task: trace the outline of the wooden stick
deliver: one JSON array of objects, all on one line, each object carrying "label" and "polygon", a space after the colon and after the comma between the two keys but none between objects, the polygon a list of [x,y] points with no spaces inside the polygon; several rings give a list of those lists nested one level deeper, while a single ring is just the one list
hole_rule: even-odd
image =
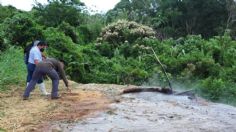
[{"label": "wooden stick", "polygon": [[150,49],[152,50],[155,57],[158,62],[161,66],[164,73],[168,81],[169,86],[172,92],[172,87],[170,81],[170,79],[168,77],[164,67],[157,56],[153,48]]}]

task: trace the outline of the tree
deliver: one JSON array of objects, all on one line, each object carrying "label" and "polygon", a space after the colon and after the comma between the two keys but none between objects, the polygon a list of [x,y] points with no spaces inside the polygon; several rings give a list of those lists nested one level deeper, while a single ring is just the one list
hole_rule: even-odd
[{"label": "tree", "polygon": [[103,15],[97,14],[93,15],[83,14],[82,21],[83,19],[83,23],[78,27],[80,40],[82,40],[79,42],[84,43],[88,43],[92,42],[96,40],[105,24],[104,19],[105,16]]},{"label": "tree", "polygon": [[215,0],[207,0],[209,1],[201,0],[196,1],[190,0],[184,0],[186,1],[178,2],[178,9],[181,13],[180,19],[176,22],[180,22],[180,26],[185,30],[185,34],[201,34],[203,37],[208,38],[216,35],[224,33],[218,29],[224,27],[227,19],[227,15],[226,0],[217,1]]},{"label": "tree", "polygon": [[167,37],[172,37],[177,38],[181,36],[185,36],[189,34],[197,34],[195,35],[201,34],[204,38],[208,38],[219,34],[223,35],[226,24],[228,16],[227,3],[228,0],[184,0],[145,0],[147,1],[141,0],[121,0],[121,2],[117,4],[115,8],[108,12],[108,19],[107,17],[108,22],[114,20],[122,14],[122,12],[127,15],[126,19],[147,25],[153,27],[160,36],[164,38]]},{"label": "tree", "polygon": [[25,14],[19,13],[10,18],[8,18],[4,20],[3,27],[3,36],[6,40],[8,44],[24,47],[29,42],[31,42],[36,39],[42,39],[42,32],[40,28],[36,25],[32,19]]},{"label": "tree", "polygon": [[63,21],[73,26],[79,26],[80,22],[80,6],[82,6],[84,5],[80,3],[79,0],[49,0],[49,4],[45,6],[39,3],[38,2],[34,8],[34,10],[35,18],[38,18],[39,23],[46,26],[51,27],[56,27],[62,23]]},{"label": "tree", "polygon": [[83,62],[83,58],[81,54],[81,53],[78,52],[78,45],[74,44],[70,37],[66,36],[63,32],[61,32],[56,28],[49,27],[43,32],[46,39],[49,45],[48,50],[49,55],[58,59],[61,59],[65,61],[66,69],[67,72],[73,80],[78,81],[79,81],[83,80],[84,68],[81,64]]},{"label": "tree", "polygon": [[226,25],[226,28],[227,30],[230,29],[231,36],[235,38],[233,39],[236,39],[236,2],[232,0],[227,0],[227,7],[228,13],[228,17]]},{"label": "tree", "polygon": [[2,6],[0,3],[0,23],[2,23],[6,18],[11,17],[16,13],[18,12],[16,8],[12,6]]},{"label": "tree", "polygon": [[84,5],[81,1],[80,3],[80,0],[48,0],[49,3],[58,2],[65,5],[77,6]]},{"label": "tree", "polygon": [[4,46],[4,42],[2,36],[0,36],[0,52],[4,50],[5,50],[6,46],[5,44]]},{"label": "tree", "polygon": [[155,33],[152,28],[137,23],[133,21],[122,20],[118,20],[117,22],[112,23],[109,25],[102,29],[101,36],[102,37],[98,38],[98,41],[103,42],[107,42],[113,45],[118,45],[127,42],[132,43],[136,41],[137,39],[150,38],[155,36]]},{"label": "tree", "polygon": [[74,43],[77,43],[78,42],[76,32],[74,28],[75,27],[72,27],[69,23],[63,22],[59,25],[58,29],[59,27],[59,31],[65,32],[64,33],[65,35],[70,37]]},{"label": "tree", "polygon": [[136,21],[136,22],[145,24],[148,23],[152,15],[156,12],[159,5],[158,2],[158,0],[121,0],[115,7],[114,9],[110,10],[107,14],[107,22],[113,22],[117,20],[117,18],[120,19],[126,19],[130,21]]},{"label": "tree", "polygon": [[103,28],[100,36],[97,40],[98,44],[97,43],[97,47],[104,56],[112,57],[115,52],[119,52],[125,56],[125,57],[132,56],[136,56],[138,54],[139,50],[138,50],[140,45],[135,45],[136,43],[134,42],[150,38],[155,38],[155,33],[153,29],[147,26],[142,25],[137,23],[133,21],[122,20],[118,20],[117,22],[112,23],[109,25]]}]

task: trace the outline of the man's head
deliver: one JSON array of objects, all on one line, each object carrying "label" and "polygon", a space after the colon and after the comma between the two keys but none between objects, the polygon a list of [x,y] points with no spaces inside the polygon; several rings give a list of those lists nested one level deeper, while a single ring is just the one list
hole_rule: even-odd
[{"label": "man's head", "polygon": [[62,67],[63,68],[64,68],[65,62],[63,59],[59,59],[60,64]]},{"label": "man's head", "polygon": [[45,51],[43,50],[48,47],[46,42],[42,41],[39,41],[37,45],[41,52]]}]

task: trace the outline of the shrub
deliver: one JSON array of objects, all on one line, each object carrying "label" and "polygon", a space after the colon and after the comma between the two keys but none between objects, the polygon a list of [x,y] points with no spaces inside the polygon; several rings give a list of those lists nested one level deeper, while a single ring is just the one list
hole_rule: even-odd
[{"label": "shrub", "polygon": [[76,33],[75,28],[76,27],[72,27],[69,23],[63,22],[58,26],[60,27],[58,27],[60,31],[64,32],[65,35],[70,37],[74,43],[77,43],[78,42]]},{"label": "shrub", "polygon": [[131,58],[126,59],[124,56],[120,55],[117,52],[116,55],[110,59],[106,57],[104,57],[94,52],[94,55],[86,55],[86,60],[88,60],[88,63],[90,67],[90,71],[86,72],[86,76],[85,77],[87,80],[87,82],[100,83],[105,83],[126,84],[135,84],[139,85],[141,84],[148,79],[149,75],[150,74],[148,70],[151,70],[145,68],[145,63],[139,61],[139,60]]},{"label": "shrub", "polygon": [[152,28],[137,23],[132,21],[120,20],[116,21],[118,22],[112,23],[104,28],[103,27],[100,37],[96,40],[99,42],[107,42],[110,44],[114,45],[115,47],[125,42],[128,42],[132,44],[134,42],[139,38],[143,39],[144,38],[151,38],[155,36],[155,33]]},{"label": "shrub", "polygon": [[21,49],[13,47],[11,47],[8,49],[0,54],[0,75],[1,76],[0,81],[0,90],[9,90],[9,87],[7,86],[14,85],[24,85],[26,81],[26,67],[23,60],[23,52]]},{"label": "shrub", "polygon": [[235,83],[228,80],[226,80],[219,78],[210,77],[202,81],[202,83],[200,85],[200,89],[198,90],[201,96],[202,96],[213,101],[215,101],[229,104],[236,105],[236,97],[235,99],[236,93],[236,88]]},{"label": "shrub", "polygon": [[84,24],[79,26],[78,31],[79,29],[79,34],[81,41],[81,42],[85,43],[89,43],[94,42],[99,35],[99,34],[101,31],[102,26],[103,26],[99,21],[95,20],[95,22],[91,23]]},{"label": "shrub", "polygon": [[226,86],[224,81],[221,79],[216,79],[214,78],[210,77],[202,81],[202,85],[201,83],[202,86],[200,90],[201,90],[201,94],[205,97],[210,99],[211,100],[215,101],[219,101],[219,100],[222,96],[225,89],[226,91]]},{"label": "shrub", "polygon": [[44,32],[45,38],[49,45],[47,52],[49,56],[64,60],[65,62],[67,74],[71,76],[72,79],[76,81],[80,81],[83,79],[84,69],[84,68],[79,64],[83,62],[83,58],[81,54],[78,51],[77,53],[78,47],[78,45],[74,44],[71,39],[70,37],[66,36],[65,35],[63,32],[58,31],[58,29],[56,28],[47,28]]},{"label": "shrub", "polygon": [[25,47],[28,42],[32,42],[32,40],[39,39],[39,38],[42,39],[42,33],[40,28],[34,23],[32,19],[24,14],[17,14],[10,18],[6,18],[3,24],[3,33],[4,39],[6,39],[7,44],[11,44],[15,46],[18,46]]},{"label": "shrub", "polygon": [[3,26],[4,25],[0,24],[0,52],[5,50],[7,47],[8,46],[4,43],[3,30],[2,32],[3,28]]},{"label": "shrub", "polygon": [[4,41],[2,37],[0,35],[0,52],[5,50],[7,46],[6,45],[5,43],[4,45]]}]

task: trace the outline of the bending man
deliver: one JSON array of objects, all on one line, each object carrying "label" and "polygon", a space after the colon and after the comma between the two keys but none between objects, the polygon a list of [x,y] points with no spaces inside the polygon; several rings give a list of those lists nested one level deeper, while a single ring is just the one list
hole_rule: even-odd
[{"label": "bending man", "polygon": [[31,80],[24,93],[23,98],[25,100],[27,100],[29,97],[30,93],[34,88],[38,80],[44,75],[48,75],[52,81],[52,88],[51,95],[51,99],[57,99],[59,98],[58,93],[58,88],[60,77],[63,79],[64,83],[67,88],[67,90],[69,90],[68,85],[68,81],[66,78],[65,72],[63,68],[65,68],[64,67],[63,63],[53,58],[47,58],[46,60],[37,64]]}]

